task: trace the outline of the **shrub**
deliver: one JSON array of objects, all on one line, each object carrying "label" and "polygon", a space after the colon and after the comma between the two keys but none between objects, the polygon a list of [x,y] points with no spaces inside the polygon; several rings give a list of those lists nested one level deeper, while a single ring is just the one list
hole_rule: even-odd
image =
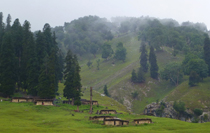
[{"label": "shrub", "polygon": [[194,114],[197,116],[198,116],[202,115],[203,111],[200,109],[197,108],[193,110]]},{"label": "shrub", "polygon": [[208,120],[208,114],[204,114],[204,119],[203,117],[204,121],[206,121]]},{"label": "shrub", "polygon": [[180,100],[178,104],[175,100],[173,107],[175,110],[181,114],[184,113],[184,112],[186,108],[185,107],[185,103],[181,101]]}]

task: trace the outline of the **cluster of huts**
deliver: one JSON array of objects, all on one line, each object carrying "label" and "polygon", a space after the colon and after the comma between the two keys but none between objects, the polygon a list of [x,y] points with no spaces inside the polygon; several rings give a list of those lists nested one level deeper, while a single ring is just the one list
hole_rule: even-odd
[{"label": "cluster of huts", "polygon": [[[103,121],[103,124],[106,125],[121,126],[130,124],[128,120],[121,120],[121,119],[114,116],[109,116],[106,114],[117,114],[117,111],[115,110],[101,110],[96,113],[100,115],[99,116],[89,117],[89,120],[98,121]],[[39,99],[35,98],[19,97],[13,97],[11,100],[11,102],[34,102],[36,106],[37,105],[53,105],[53,103],[54,99]],[[132,121],[136,124],[152,123],[152,120],[147,118],[142,118],[144,119],[135,119]],[[90,104],[91,102],[90,100],[82,99],[81,98],[81,103],[85,105]],[[73,102],[71,101],[63,101],[64,104],[70,104]],[[92,105],[98,105],[98,101],[92,101]]]},{"label": "cluster of huts", "polygon": [[[121,119],[114,116],[107,116],[104,114],[117,114],[116,110],[100,110],[99,115],[100,115],[102,116],[97,116],[89,117],[89,120],[98,121],[103,121],[103,124],[106,125],[119,126],[128,125],[129,123],[129,121],[127,120],[121,120]],[[147,118],[142,118],[144,119],[134,119],[133,123],[134,122],[136,124],[152,123],[152,120]]]},{"label": "cluster of huts", "polygon": [[13,97],[11,100],[11,102],[34,102],[36,106],[37,105],[53,105],[53,103],[54,99],[38,99],[34,98],[22,97]]},{"label": "cluster of huts", "polygon": [[[37,105],[53,105],[53,103],[54,99],[40,99],[36,98],[24,97],[13,97],[11,100],[11,102],[34,102],[36,106]],[[90,104],[90,100],[82,99],[81,100],[81,104],[85,105]],[[71,101],[63,101],[64,104],[70,104],[73,102]],[[93,105],[98,105],[98,101],[94,101],[93,99],[92,104]]]}]

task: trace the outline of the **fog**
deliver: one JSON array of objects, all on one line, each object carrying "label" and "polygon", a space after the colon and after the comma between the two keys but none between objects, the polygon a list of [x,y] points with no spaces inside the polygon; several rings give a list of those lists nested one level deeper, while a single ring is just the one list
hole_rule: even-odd
[{"label": "fog", "polygon": [[197,22],[206,24],[208,29],[210,29],[210,23],[209,10],[210,0],[148,0],[1,0],[0,8],[0,12],[3,12],[4,18],[4,22],[8,14],[12,15],[11,16],[13,21],[17,18],[19,18],[21,23],[27,20],[31,23],[32,31],[42,29],[45,23],[49,23],[53,27],[57,26],[64,25],[64,22],[69,22],[80,17],[91,15],[96,15],[100,17],[104,17],[111,20],[112,17],[122,16],[135,17],[147,16],[159,18],[161,19],[166,18],[171,18],[181,23],[185,21]]}]

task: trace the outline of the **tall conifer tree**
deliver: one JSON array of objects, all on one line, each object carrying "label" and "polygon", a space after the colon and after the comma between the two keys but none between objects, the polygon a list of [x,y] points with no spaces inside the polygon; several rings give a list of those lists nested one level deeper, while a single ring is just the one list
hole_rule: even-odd
[{"label": "tall conifer tree", "polygon": [[25,69],[21,68],[23,65],[21,63],[22,59],[22,55],[23,47],[22,48],[23,40],[23,30],[21,25],[19,21],[19,19],[16,19],[13,24],[11,28],[12,41],[15,51],[15,55],[17,59],[16,71],[17,77],[16,81],[17,81],[18,90],[20,89],[22,81],[21,76],[25,78],[26,75],[22,76],[23,73],[25,73]]},{"label": "tall conifer tree", "polygon": [[11,33],[9,32],[7,32],[4,36],[3,38],[1,50],[0,52],[1,60],[0,62],[2,71],[1,76],[1,91],[5,96],[9,96],[13,95],[15,89],[16,75],[15,66],[16,68],[15,54],[14,47],[12,43]]},{"label": "tall conifer tree", "polygon": [[146,72],[148,71],[148,67],[147,58],[148,55],[147,54],[146,45],[144,44],[142,44],[140,51],[141,52],[140,61],[140,66],[141,66],[143,71]]},{"label": "tall conifer tree", "polygon": [[77,57],[78,56],[74,55],[74,64],[75,68],[74,75],[74,80],[73,78],[74,82],[73,81],[74,85],[74,88],[76,92],[75,95],[75,103],[73,104],[77,105],[77,109],[79,112],[79,107],[81,104],[81,100],[80,102],[81,98],[81,86],[82,88],[80,75],[79,72],[80,74],[80,69],[81,69],[78,62]]},{"label": "tall conifer tree", "polygon": [[[27,85],[28,93],[29,94],[33,96],[35,96],[37,95],[38,79],[39,75],[38,64],[37,56],[35,42],[33,37],[33,33],[30,30],[30,23],[27,21],[25,21],[23,27],[23,31],[24,43],[24,50],[28,51],[26,52],[24,52],[24,56],[26,56],[27,56],[27,61],[25,61],[25,69],[27,77],[25,81]],[[25,53],[29,53],[26,55],[25,54]],[[26,59],[26,57],[23,58]]]},{"label": "tall conifer tree", "polygon": [[66,67],[65,65],[64,70],[64,76],[65,84],[64,82],[65,87],[63,91],[63,96],[70,100],[72,97],[72,104],[73,106],[74,102],[75,93],[73,81],[74,75],[74,64],[73,55],[70,49],[67,53],[65,60]]},{"label": "tall conifer tree", "polygon": [[151,46],[150,49],[149,57],[150,67],[150,74],[153,79],[157,79],[158,77],[158,67],[156,57],[153,46]]},{"label": "tall conifer tree", "polygon": [[9,31],[11,27],[11,23],[10,25],[11,21],[11,15],[9,13],[6,20],[6,31]]},{"label": "tall conifer tree", "polygon": [[210,40],[208,35],[206,33],[205,37],[204,44],[203,50],[204,48],[204,57],[205,61],[208,66],[208,74],[210,77]]}]

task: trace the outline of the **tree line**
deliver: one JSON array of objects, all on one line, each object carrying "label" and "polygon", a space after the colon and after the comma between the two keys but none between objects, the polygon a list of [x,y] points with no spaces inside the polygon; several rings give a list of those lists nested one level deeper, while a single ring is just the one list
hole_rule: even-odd
[{"label": "tree line", "polygon": [[29,95],[41,98],[50,99],[55,98],[56,95],[58,95],[58,84],[64,77],[65,85],[64,92],[63,96],[69,99],[72,98],[72,101],[76,100],[73,104],[80,106],[81,86],[81,79],[79,74],[80,70],[79,64],[77,60],[77,56],[75,55],[69,50],[64,61],[64,55],[58,47],[56,40],[56,34],[52,30],[49,24],[45,24],[42,31],[40,30],[35,33],[31,32],[30,28],[31,28],[30,22],[26,20],[23,25],[20,24],[19,19],[15,19],[15,20],[11,26],[11,17],[9,14],[4,24],[3,19],[3,13],[0,13],[0,95],[7,97],[12,97],[15,92],[22,92]]},{"label": "tree line", "polygon": [[57,46],[55,33],[51,31],[51,28],[49,24],[45,24],[42,31],[38,31],[37,34],[33,34],[30,29],[30,22],[26,20],[23,25],[20,24],[19,19],[15,19],[12,25],[11,23],[11,16],[9,15],[7,16],[6,25],[3,21],[3,13],[0,13],[0,65],[1,69],[0,74],[0,92],[5,96],[12,96],[15,92],[22,91],[26,92],[30,95],[34,96],[38,96],[41,98],[54,98],[58,89],[58,81],[62,79],[63,75],[62,73],[63,69],[63,64],[62,60],[63,56],[61,51],[59,50]]}]

